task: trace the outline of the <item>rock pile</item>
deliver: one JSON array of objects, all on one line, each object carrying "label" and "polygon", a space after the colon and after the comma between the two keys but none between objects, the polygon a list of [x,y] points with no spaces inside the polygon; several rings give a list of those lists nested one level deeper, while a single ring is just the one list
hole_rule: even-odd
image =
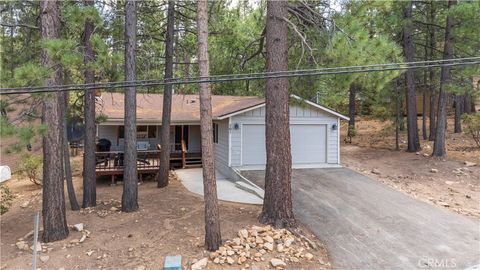
[{"label": "rock pile", "polygon": [[[228,241],[216,251],[210,254],[209,258],[213,263],[221,265],[232,265],[236,264],[246,268],[250,267],[250,263],[268,261],[274,268],[282,269],[286,267],[288,263],[298,263],[302,260],[307,261],[313,261],[314,255],[308,252],[312,248],[316,248],[314,243],[303,236],[297,237],[289,231],[285,229],[275,229],[268,225],[263,227],[255,226],[238,231],[238,236]],[[272,258],[269,261],[266,257]]]},{"label": "rock pile", "polygon": [[[64,249],[76,246],[84,242],[86,239],[90,237],[91,232],[85,228],[84,223],[80,223],[70,226],[69,226],[72,230],[77,231],[82,233],[81,237],[77,239],[73,239],[69,241],[64,241],[62,249]],[[21,238],[19,238],[17,243],[15,243],[16,247],[20,250],[27,251],[33,250],[33,247],[31,239],[33,234],[33,230]],[[49,252],[53,250],[52,243],[45,243],[37,242],[37,252]]]},{"label": "rock pile", "polygon": [[[21,238],[20,238],[18,242],[15,244],[18,249],[24,251],[33,251],[34,247],[30,242],[31,241],[26,241]],[[37,252],[43,252],[45,253],[50,251],[54,248],[51,248],[48,244],[39,242],[37,242]]]},{"label": "rock pile", "polygon": [[111,200],[104,201],[100,201],[96,207],[92,207],[84,208],[80,209],[79,213],[86,215],[87,214],[92,214],[92,213],[96,214],[100,217],[105,217],[110,214],[116,213],[120,213],[121,211],[121,201],[113,199],[109,199]]}]

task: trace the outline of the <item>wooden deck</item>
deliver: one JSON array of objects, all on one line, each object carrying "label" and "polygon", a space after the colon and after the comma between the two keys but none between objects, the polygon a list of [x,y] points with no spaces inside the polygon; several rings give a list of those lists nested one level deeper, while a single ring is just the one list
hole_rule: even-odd
[{"label": "wooden deck", "polygon": [[[109,152],[96,152],[96,176],[112,176],[112,180],[113,182],[116,175],[123,175],[124,165],[124,151],[111,151]],[[137,151],[137,168],[140,178],[144,174],[154,174],[159,170],[160,162],[160,150],[148,150],[146,151]],[[182,152],[172,152],[170,155],[170,159],[171,167],[178,167],[201,166],[201,152]]]}]

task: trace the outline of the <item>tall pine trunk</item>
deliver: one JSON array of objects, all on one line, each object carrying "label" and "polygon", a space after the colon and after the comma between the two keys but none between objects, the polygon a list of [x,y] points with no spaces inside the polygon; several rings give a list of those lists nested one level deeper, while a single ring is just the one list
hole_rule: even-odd
[{"label": "tall pine trunk", "polygon": [[[164,89],[162,118],[161,135],[162,149],[161,147],[160,167],[157,176],[157,185],[159,188],[167,186],[169,179],[170,157],[170,123],[171,117],[172,95],[172,84],[165,84]],[[167,81],[173,77],[173,57],[174,35],[174,28],[175,4],[173,0],[168,0],[167,23],[167,28],[165,46],[165,56],[166,60],[165,65],[165,79]]]},{"label": "tall pine trunk", "polygon": [[[43,138],[43,186],[42,199],[43,229],[43,242],[51,242],[67,238],[69,232],[66,217],[66,210],[64,193],[62,140],[61,127],[61,122],[59,101],[60,97],[58,93],[56,94],[48,94],[43,98],[42,118],[42,122],[47,128],[47,132]],[[55,39],[59,39],[60,23],[58,1],[40,1],[41,15],[41,37],[43,41]],[[45,80],[45,86],[61,85],[61,71],[44,48],[41,57],[41,63],[43,67],[51,68],[53,72],[50,77]]]},{"label": "tall pine trunk", "polygon": [[472,108],[471,104],[472,100],[472,95],[467,91],[465,94],[463,109],[464,109],[464,113],[472,113]]},{"label": "tall pine trunk", "polygon": [[461,115],[463,114],[464,110],[465,95],[463,94],[455,94],[454,97],[455,106],[454,123],[454,133],[460,133],[462,132],[461,123]]},{"label": "tall pine trunk", "polygon": [[[292,208],[291,185],[291,178],[292,166],[289,121],[289,105],[288,78],[271,78],[266,80],[266,160],[265,185],[265,194],[262,211],[259,218],[260,222],[274,225],[276,227],[295,227],[296,223]],[[267,58],[267,72],[271,72],[284,71],[288,70],[288,25],[284,18],[288,16],[287,12],[288,2],[272,0],[267,2],[266,42]]]},{"label": "tall pine trunk", "polygon": [[[218,249],[221,244],[221,238],[220,221],[218,205],[216,182],[213,148],[213,137],[211,95],[210,83],[200,83],[200,112],[201,140],[203,171],[204,198],[205,204],[205,244],[207,250],[214,251]],[[198,54],[198,61],[200,77],[209,77],[208,36],[208,27],[207,0],[198,0],[197,6]]]},{"label": "tall pine trunk", "polygon": [[[124,176],[123,183],[122,206],[122,211],[127,212],[132,212],[138,210],[138,183],[137,160],[137,155],[136,118],[136,90],[135,86],[130,86],[125,88],[125,98],[124,102],[125,106],[124,141]],[[136,10],[136,0],[127,0],[125,3],[125,81],[135,81],[136,77],[135,51],[136,49],[136,25],[137,21]]]},{"label": "tall pine trunk", "polygon": [[348,115],[350,119],[348,125],[348,135],[350,138],[354,136],[355,132],[355,124],[356,104],[355,104],[357,89],[358,91],[358,86],[355,84],[351,84],[349,88],[349,103],[348,107],[349,111]]},{"label": "tall pine trunk", "polygon": [[[435,108],[436,98],[435,82],[434,77],[435,79],[435,73],[434,68],[429,68],[429,88],[430,96],[429,103],[430,101],[429,108],[429,136],[428,141],[434,141],[435,137],[436,125],[436,112]],[[430,2],[429,17],[429,23],[432,24],[428,26],[429,42],[429,48],[430,46],[429,55],[429,60],[434,60],[435,56],[436,43],[435,36],[435,32],[432,25],[434,24],[435,20],[435,4],[433,0]]]},{"label": "tall pine trunk", "polygon": [[422,136],[423,140],[427,140],[428,138],[427,130],[426,117],[427,111],[426,113],[427,97],[425,89],[422,96]]},{"label": "tall pine trunk", "polygon": [[396,101],[395,128],[395,148],[397,151],[400,150],[399,139],[400,124],[401,114],[401,96],[399,84],[399,81],[401,77],[400,77],[396,79],[395,79],[394,83],[395,87],[396,97]]},{"label": "tall pine trunk", "polygon": [[[435,137],[436,125],[436,114],[435,107],[436,109],[435,103],[436,99],[435,97],[435,93],[434,89],[431,89],[430,92],[430,98],[429,103],[430,101],[429,116],[429,135],[428,140],[430,141],[434,141]],[[431,83],[433,83],[432,80]]]},{"label": "tall pine trunk", "polygon": [[[408,145],[407,152],[415,152],[420,150],[419,136],[418,134],[417,115],[416,100],[414,70],[409,68],[405,73],[406,87],[406,98],[407,120],[407,137]],[[415,50],[413,38],[413,31],[414,29],[412,19],[412,6],[413,2],[409,1],[406,5],[404,13],[405,24],[403,30],[403,49],[406,61],[409,62],[414,62]]]},{"label": "tall pine trunk", "polygon": [[64,168],[64,172],[67,185],[67,190],[71,209],[75,211],[80,210],[80,207],[77,200],[74,188],[71,167],[69,150],[69,146],[67,132],[67,116],[68,96],[68,92],[59,92],[59,99],[61,118],[62,145],[63,152]]},{"label": "tall pine trunk", "polygon": [[[96,165],[95,154],[96,149],[95,140],[96,133],[95,122],[95,90],[86,90],[84,97],[84,112],[85,130],[84,145],[83,168],[83,200],[82,207],[84,208],[96,206],[96,176],[95,169]],[[82,35],[82,45],[84,49],[84,62],[86,66],[84,73],[85,83],[95,83],[95,70],[89,66],[93,63],[95,57],[93,47],[90,40],[94,30],[94,25],[92,21],[87,19],[84,26],[84,31]],[[87,7],[93,7],[95,1],[91,0],[85,0],[83,4]]]},{"label": "tall pine trunk", "polygon": [[[442,66],[441,68],[440,87],[438,100],[437,115],[436,134],[434,142],[433,153],[432,155],[436,157],[444,157],[446,153],[445,135],[446,131],[447,97],[446,88],[451,79],[450,74],[450,66]],[[452,31],[453,29],[454,21],[451,15],[448,15],[446,20],[445,35],[443,59],[449,59],[453,58],[454,39]],[[452,8],[458,2],[455,0],[448,0],[448,9]]]}]

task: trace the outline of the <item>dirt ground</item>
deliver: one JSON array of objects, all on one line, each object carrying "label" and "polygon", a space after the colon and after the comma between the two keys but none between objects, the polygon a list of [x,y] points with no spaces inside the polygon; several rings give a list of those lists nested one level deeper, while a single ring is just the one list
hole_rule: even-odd
[{"label": "dirt ground", "polygon": [[[210,256],[203,248],[204,239],[203,198],[187,191],[177,179],[173,179],[168,187],[161,189],[156,188],[156,182],[146,181],[139,186],[139,199],[140,211],[133,213],[124,213],[111,207],[120,208],[122,185],[110,186],[108,180],[98,182],[97,189],[98,207],[75,212],[67,209],[67,219],[70,226],[81,222],[91,234],[83,243],[75,243],[82,237],[82,233],[71,230],[67,239],[46,245],[47,251],[38,254],[49,257],[46,262],[38,262],[38,267],[45,269],[162,269],[165,255],[182,255],[184,269],[189,269],[192,261]],[[8,185],[17,196],[9,212],[1,216],[1,269],[31,269],[32,251],[21,251],[16,246],[17,242],[32,230],[34,213],[41,210],[41,190],[26,180],[17,178],[9,181]],[[220,202],[220,210],[222,234],[224,241],[236,237],[239,230],[249,225],[261,225],[256,221],[262,206]],[[325,247],[310,233],[300,225],[302,234],[317,242],[319,249],[310,251],[314,256],[313,261],[288,262],[286,269],[328,269],[329,263]],[[268,269],[271,255],[267,254],[264,261],[256,262],[246,261],[249,265],[248,269]],[[75,178],[77,195],[81,203],[81,194],[79,160],[76,160]],[[206,269],[240,269],[247,264],[241,266],[237,264],[220,266],[209,261]],[[320,268],[319,260],[325,264]],[[26,240],[31,241],[32,237],[28,236]]]},{"label": "dirt ground", "polygon": [[[341,161],[343,165],[380,181],[415,198],[478,220],[480,219],[480,150],[469,136],[463,133],[459,134],[452,134],[453,127],[449,126],[447,133],[447,148],[448,156],[441,160],[431,157],[433,142],[421,140],[422,150],[416,153],[406,153],[406,133],[402,132],[400,139],[400,151],[395,151],[395,132],[391,122],[383,123],[375,120],[361,119],[357,123],[357,134],[350,145],[341,140]],[[466,166],[465,161],[476,163],[476,166]],[[449,119],[449,125],[453,124],[453,120]],[[346,131],[346,127],[342,127],[342,131]]]}]

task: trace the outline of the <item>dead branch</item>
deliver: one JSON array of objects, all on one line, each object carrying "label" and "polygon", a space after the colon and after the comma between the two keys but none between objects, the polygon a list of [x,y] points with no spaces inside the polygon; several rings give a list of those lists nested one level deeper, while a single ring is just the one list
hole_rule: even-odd
[{"label": "dead branch", "polygon": [[[302,45],[302,54],[299,60],[299,63],[302,59],[304,54],[304,46],[308,48],[310,55],[312,58],[316,65],[318,65],[318,64],[315,59],[313,54],[313,50],[306,40],[306,36],[299,31],[295,24],[286,18],[283,18],[291,27],[294,31],[299,37],[301,41]],[[297,67],[299,64],[298,62]]]},{"label": "dead branch", "polygon": [[241,69],[243,70],[245,65],[248,61],[252,59],[258,55],[262,53],[264,46],[265,36],[266,32],[266,28],[264,28],[259,38],[251,42],[247,47],[248,48],[256,42],[259,42],[259,46],[257,50],[251,55],[247,58],[244,59],[241,64]]}]

